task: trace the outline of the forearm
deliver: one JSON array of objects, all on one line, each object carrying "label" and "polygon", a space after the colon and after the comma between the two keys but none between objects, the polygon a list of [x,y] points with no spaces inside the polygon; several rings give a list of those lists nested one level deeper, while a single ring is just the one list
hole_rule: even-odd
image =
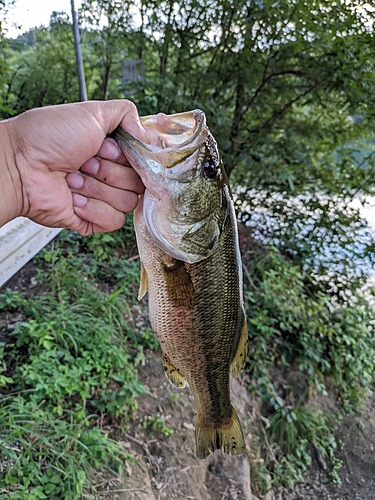
[{"label": "forearm", "polygon": [[20,215],[22,211],[22,187],[20,175],[15,160],[15,153],[10,136],[10,121],[5,120],[0,122],[0,227]]}]

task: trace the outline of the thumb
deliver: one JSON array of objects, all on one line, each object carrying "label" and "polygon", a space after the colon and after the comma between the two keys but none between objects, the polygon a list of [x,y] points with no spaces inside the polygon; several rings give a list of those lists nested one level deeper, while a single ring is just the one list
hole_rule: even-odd
[{"label": "thumb", "polygon": [[110,101],[103,101],[100,103],[102,108],[102,114],[104,121],[106,135],[110,134],[116,127],[120,126],[135,137],[144,142],[149,142],[149,139],[145,130],[141,123],[136,106],[134,103],[128,100],[112,100]]}]

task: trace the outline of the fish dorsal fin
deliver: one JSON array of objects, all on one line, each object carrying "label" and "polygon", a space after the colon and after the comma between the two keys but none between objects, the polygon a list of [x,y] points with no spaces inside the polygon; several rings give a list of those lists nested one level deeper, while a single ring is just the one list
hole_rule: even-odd
[{"label": "fish dorsal fin", "polygon": [[233,378],[238,378],[245,366],[247,354],[248,346],[248,333],[246,319],[243,315],[243,321],[240,339],[238,345],[236,353],[230,365],[230,373]]},{"label": "fish dorsal fin", "polygon": [[140,279],[140,283],[138,295],[138,300],[141,300],[147,292],[148,288],[148,280],[147,273],[142,263],[141,262]]},{"label": "fish dorsal fin", "polygon": [[182,388],[186,387],[186,379],[181,373],[171,362],[168,355],[162,350],[162,360],[166,377],[175,387]]}]

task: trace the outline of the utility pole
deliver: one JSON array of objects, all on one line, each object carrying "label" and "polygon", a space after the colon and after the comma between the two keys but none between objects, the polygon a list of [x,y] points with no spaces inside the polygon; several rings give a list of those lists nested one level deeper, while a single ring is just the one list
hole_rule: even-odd
[{"label": "utility pole", "polygon": [[73,28],[75,47],[76,58],[78,78],[79,82],[80,96],[80,101],[87,101],[87,97],[86,86],[85,82],[84,69],[82,55],[80,41],[80,36],[77,15],[74,4],[74,0],[71,0],[71,7],[73,23]]}]

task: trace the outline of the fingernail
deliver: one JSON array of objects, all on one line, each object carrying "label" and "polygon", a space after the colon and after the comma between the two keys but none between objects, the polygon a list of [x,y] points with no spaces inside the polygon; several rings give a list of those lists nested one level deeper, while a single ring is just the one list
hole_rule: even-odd
[{"label": "fingernail", "polygon": [[98,159],[94,157],[92,157],[81,167],[81,171],[82,171],[91,175],[96,176],[98,172],[100,165],[100,163]]},{"label": "fingernail", "polygon": [[137,123],[139,127],[139,132],[137,136],[144,142],[148,143],[149,145],[151,142],[151,141],[147,133],[140,120],[141,119],[137,120]]},{"label": "fingernail", "polygon": [[84,177],[79,173],[78,172],[74,172],[74,173],[69,174],[66,178],[67,183],[70,188],[76,189],[80,189],[83,185],[84,181]]},{"label": "fingernail", "polygon": [[107,146],[107,153],[110,158],[108,159],[112,159],[114,160],[118,158],[119,154],[119,150],[118,146],[108,141]]},{"label": "fingernail", "polygon": [[81,195],[77,194],[73,194],[73,206],[80,208],[84,207],[87,204],[88,200],[87,198]]},{"label": "fingernail", "polygon": [[118,146],[110,139],[105,139],[99,151],[98,155],[106,159],[111,160],[115,160],[119,157],[120,153],[120,150]]},{"label": "fingernail", "polygon": [[148,135],[139,118],[134,122],[130,123],[122,124],[123,128],[132,135],[142,141],[146,143],[151,143],[150,139]]}]

